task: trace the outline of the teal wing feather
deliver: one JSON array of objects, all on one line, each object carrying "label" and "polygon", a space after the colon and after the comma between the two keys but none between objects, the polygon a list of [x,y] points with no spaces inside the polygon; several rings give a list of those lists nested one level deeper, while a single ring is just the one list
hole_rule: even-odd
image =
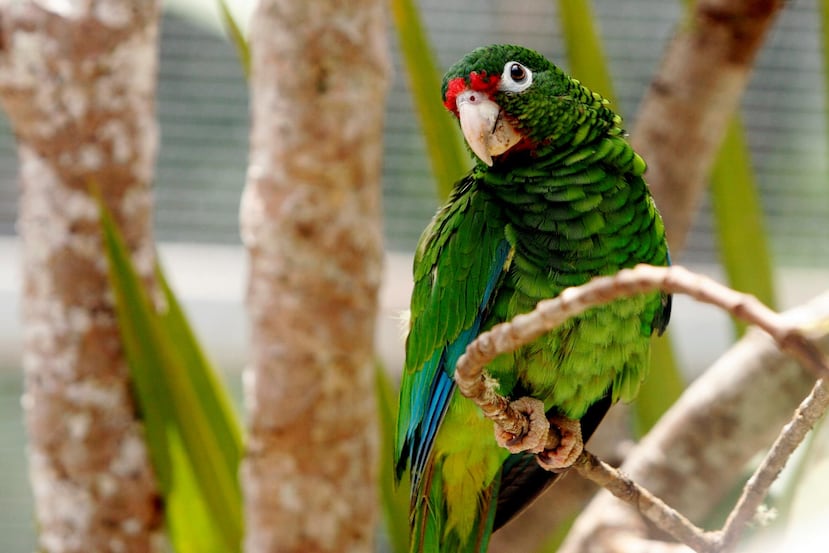
[{"label": "teal wing feather", "polygon": [[470,177],[458,184],[450,201],[435,217],[422,236],[415,256],[414,269],[414,287],[411,305],[410,330],[406,345],[406,363],[401,386],[399,414],[394,454],[397,478],[401,477],[407,466],[411,466],[413,502],[424,490],[422,479],[436,436],[454,389],[453,375],[455,364],[467,346],[477,335],[508,261],[511,248],[496,210],[487,200],[485,194],[476,188],[474,180]]}]

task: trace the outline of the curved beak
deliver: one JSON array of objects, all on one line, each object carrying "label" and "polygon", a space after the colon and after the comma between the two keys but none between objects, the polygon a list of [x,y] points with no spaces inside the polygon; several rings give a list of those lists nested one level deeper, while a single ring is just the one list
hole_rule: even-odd
[{"label": "curved beak", "polygon": [[457,95],[456,102],[461,128],[465,138],[470,148],[480,160],[489,166],[493,165],[492,156],[500,155],[519,142],[522,137],[501,114],[501,110],[498,104],[489,99],[486,94],[473,90],[467,90]]}]

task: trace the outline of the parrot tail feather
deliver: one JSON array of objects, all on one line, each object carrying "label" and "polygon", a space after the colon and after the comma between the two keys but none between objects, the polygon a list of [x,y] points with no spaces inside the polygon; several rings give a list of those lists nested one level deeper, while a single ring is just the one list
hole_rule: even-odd
[{"label": "parrot tail feather", "polygon": [[[499,473],[489,487],[482,491],[476,501],[469,501],[462,504],[449,506],[445,494],[442,472],[434,463],[429,463],[423,475],[422,486],[424,493],[414,498],[411,513],[410,553],[486,553],[493,530],[500,477]],[[468,531],[462,531],[456,526],[449,526],[448,522],[452,517],[448,514],[449,509],[474,509],[474,523]]]},{"label": "parrot tail feather", "polygon": [[500,470],[493,483],[484,493],[481,498],[478,520],[477,520],[475,540],[469,540],[475,545],[468,549],[469,553],[486,553],[491,535],[493,531],[493,526],[497,505],[498,490],[500,485]]}]

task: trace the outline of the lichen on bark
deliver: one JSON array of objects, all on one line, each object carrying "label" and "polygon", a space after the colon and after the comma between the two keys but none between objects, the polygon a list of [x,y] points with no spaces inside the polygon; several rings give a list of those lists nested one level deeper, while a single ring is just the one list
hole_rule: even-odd
[{"label": "lichen on bark", "polygon": [[246,552],[309,552],[371,551],[376,521],[376,428],[373,381],[373,337],[382,259],[382,241],[379,220],[383,115],[388,66],[383,3],[375,0],[353,2],[262,0],[254,17],[252,31],[252,123],[249,168],[241,209],[241,232],[250,260],[247,300],[252,332],[251,363],[246,372],[246,400],[250,414],[247,450],[242,473],[247,521]]},{"label": "lichen on bark", "polygon": [[[150,184],[157,140],[154,105],[159,3],[115,0],[50,3],[4,3],[0,8],[0,99],[17,136],[21,194],[18,226],[23,248],[23,307],[25,391],[22,402],[27,427],[30,475],[35,501],[39,550],[50,552],[142,552],[162,550],[160,503],[129,386],[127,369],[108,286],[95,202],[89,186],[97,186],[123,229],[131,249],[145,261],[153,258],[150,228]],[[143,262],[144,276],[149,280],[153,263]]]}]

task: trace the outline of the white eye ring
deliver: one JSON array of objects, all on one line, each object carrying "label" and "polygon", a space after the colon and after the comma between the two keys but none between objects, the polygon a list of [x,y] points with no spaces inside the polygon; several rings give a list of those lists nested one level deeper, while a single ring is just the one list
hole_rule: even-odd
[{"label": "white eye ring", "polygon": [[531,70],[522,64],[516,61],[510,61],[505,64],[499,85],[499,90],[516,93],[521,92],[527,89],[533,83],[533,74]]}]

